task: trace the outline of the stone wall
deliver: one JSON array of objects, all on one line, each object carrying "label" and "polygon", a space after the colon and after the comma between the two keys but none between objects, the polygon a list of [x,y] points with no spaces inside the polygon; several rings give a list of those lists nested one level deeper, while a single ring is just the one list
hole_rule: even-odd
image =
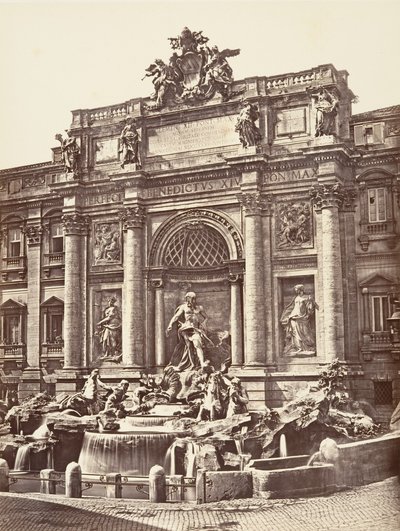
[{"label": "stone wall", "polygon": [[352,486],[363,485],[383,480],[397,474],[399,469],[400,455],[400,431],[380,438],[338,445],[339,453],[339,463],[336,480],[338,485]]}]

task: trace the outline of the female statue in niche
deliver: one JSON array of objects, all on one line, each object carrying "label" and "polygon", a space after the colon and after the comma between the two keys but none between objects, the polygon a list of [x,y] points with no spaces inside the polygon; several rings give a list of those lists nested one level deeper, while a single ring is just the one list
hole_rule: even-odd
[{"label": "female statue in niche", "polygon": [[303,284],[299,284],[294,287],[295,295],[291,302],[287,305],[282,314],[280,320],[285,329],[285,340],[284,355],[295,356],[300,354],[311,355],[315,354],[315,334],[311,322],[312,317],[316,308],[318,307],[310,295],[305,295]]},{"label": "female statue in niche", "polygon": [[108,302],[108,305],[104,312],[104,318],[97,323],[98,333],[102,347],[103,355],[100,359],[104,359],[115,358],[121,355],[121,336],[122,320],[120,311],[116,303],[116,297],[111,297]]},{"label": "female statue in niche", "polygon": [[259,113],[257,107],[249,102],[247,99],[242,103],[242,108],[237,119],[235,129],[239,134],[239,139],[243,147],[246,148],[250,146],[256,146],[260,144],[261,140],[261,134],[259,128],[255,125],[255,121],[259,119]]}]

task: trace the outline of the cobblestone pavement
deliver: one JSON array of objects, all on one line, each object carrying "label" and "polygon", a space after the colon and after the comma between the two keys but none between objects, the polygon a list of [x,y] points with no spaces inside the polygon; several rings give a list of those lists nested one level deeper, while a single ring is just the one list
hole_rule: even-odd
[{"label": "cobblestone pavement", "polygon": [[400,530],[400,486],[397,478],[391,478],[381,482],[337,493],[328,497],[288,500],[272,500],[256,499],[227,501],[205,505],[181,504],[156,505],[145,501],[97,498],[68,499],[61,496],[46,496],[38,494],[16,494],[0,493],[0,531],[42,531],[62,529],[93,531],[235,531],[269,530],[273,531],[302,530],[334,531],[344,529],[353,531],[378,530]]}]

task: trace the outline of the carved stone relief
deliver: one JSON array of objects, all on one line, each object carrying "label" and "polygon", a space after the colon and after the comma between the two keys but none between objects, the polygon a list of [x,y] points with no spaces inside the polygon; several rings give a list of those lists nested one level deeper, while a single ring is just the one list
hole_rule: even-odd
[{"label": "carved stone relief", "polygon": [[279,249],[287,249],[309,247],[313,245],[311,207],[309,201],[296,201],[290,202],[280,203],[277,208],[276,225],[276,247]]},{"label": "carved stone relief", "polygon": [[95,223],[94,236],[94,240],[93,261],[95,265],[109,263],[118,263],[121,259],[121,239],[119,223],[111,223],[108,222],[104,223]]}]

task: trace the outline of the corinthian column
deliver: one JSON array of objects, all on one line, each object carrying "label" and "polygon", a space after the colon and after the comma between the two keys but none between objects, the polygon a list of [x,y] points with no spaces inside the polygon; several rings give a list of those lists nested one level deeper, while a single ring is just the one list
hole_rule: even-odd
[{"label": "corinthian column", "polygon": [[123,228],[125,233],[124,254],[124,286],[122,302],[123,314],[123,331],[122,335],[123,363],[127,366],[143,366],[144,362],[144,335],[145,319],[144,296],[143,259],[144,255],[143,250],[143,229],[145,218],[145,209],[140,206],[125,207],[120,213],[120,218],[123,223]]},{"label": "corinthian column", "polygon": [[234,366],[239,366],[243,365],[243,330],[242,307],[242,274],[230,274],[228,278],[230,284],[231,302],[230,324],[231,322],[231,342],[232,364]]},{"label": "corinthian column", "polygon": [[344,359],[344,332],[343,309],[342,262],[341,254],[339,224],[339,208],[343,201],[343,187],[337,183],[333,184],[316,185],[309,191],[317,211],[321,218],[321,228],[322,234],[318,235],[322,242],[321,248],[323,256],[318,256],[318,268],[322,277],[322,285],[323,291],[322,295],[323,305],[323,343],[325,360],[330,361],[335,358]]},{"label": "corinthian column", "polygon": [[65,274],[64,284],[65,290],[64,313],[64,368],[78,368],[85,365],[84,354],[85,354],[86,318],[86,240],[90,220],[88,216],[84,216],[79,213],[75,212],[61,216],[64,228]]},{"label": "corinthian column", "polygon": [[265,304],[264,293],[263,252],[262,231],[261,212],[265,202],[258,191],[249,193],[243,193],[238,196],[244,210],[245,220],[245,225],[244,229],[245,237],[245,338],[245,365],[264,365],[266,360],[265,351]]}]

